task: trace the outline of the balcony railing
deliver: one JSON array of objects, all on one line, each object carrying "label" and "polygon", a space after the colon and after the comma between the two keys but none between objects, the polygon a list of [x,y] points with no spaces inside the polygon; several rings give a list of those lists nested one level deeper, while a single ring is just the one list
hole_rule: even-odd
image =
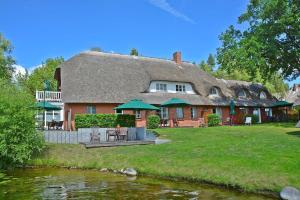
[{"label": "balcony railing", "polygon": [[44,101],[55,102],[61,102],[61,92],[51,91],[36,91],[36,100],[38,101],[42,101],[46,100]]}]

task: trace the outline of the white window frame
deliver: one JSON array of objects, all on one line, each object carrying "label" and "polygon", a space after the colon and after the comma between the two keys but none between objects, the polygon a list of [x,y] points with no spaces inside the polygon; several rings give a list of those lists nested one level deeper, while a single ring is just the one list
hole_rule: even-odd
[{"label": "white window frame", "polygon": [[135,113],[135,118],[137,119],[141,119],[142,118],[141,111],[140,110],[136,110]]},{"label": "white window frame", "polygon": [[175,89],[177,93],[186,93],[186,88],[185,84],[176,84]]},{"label": "white window frame", "polygon": [[[181,107],[177,107],[176,110],[176,118],[179,119],[184,119],[184,109]],[[182,114],[182,117],[179,117],[179,114]],[[182,113],[179,112],[180,110],[181,112]]]},{"label": "white window frame", "polygon": [[266,93],[263,91],[261,91],[259,95],[259,98],[262,99],[266,99],[267,97]]},{"label": "white window frame", "polygon": [[163,119],[169,119],[169,117],[168,108],[166,107],[160,107],[160,118]]},{"label": "white window frame", "polygon": [[165,83],[156,83],[156,91],[159,92],[167,92],[167,84]]},{"label": "white window frame", "polygon": [[209,95],[212,96],[219,96],[219,91],[217,87],[212,87],[209,92]]},{"label": "white window frame", "polygon": [[96,110],[96,106],[94,105],[87,105],[86,109],[86,113],[89,114],[96,114],[97,113]]},{"label": "white window frame", "polygon": [[191,107],[191,119],[196,119],[197,117],[197,108],[195,107]]}]

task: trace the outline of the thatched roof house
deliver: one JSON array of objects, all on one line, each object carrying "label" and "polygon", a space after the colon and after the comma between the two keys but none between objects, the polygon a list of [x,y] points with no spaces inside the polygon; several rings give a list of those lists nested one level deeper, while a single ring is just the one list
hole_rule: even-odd
[{"label": "thatched roof house", "polygon": [[[272,116],[272,105],[278,100],[271,95],[263,85],[248,82],[217,79],[203,71],[196,65],[189,62],[181,61],[181,52],[174,52],[172,60],[154,58],[139,56],[133,56],[91,51],[87,51],[74,56],[62,64],[56,71],[55,76],[58,81],[58,85],[62,95],[62,100],[64,104],[65,115],[65,124],[69,124],[66,129],[74,128],[74,115],[81,113],[112,113],[117,112],[114,108],[133,99],[140,99],[146,103],[153,104],[161,108],[157,113],[163,120],[169,120],[168,125],[172,127],[176,123],[172,123],[172,119],[180,119],[180,126],[188,126],[199,127],[203,120],[206,124],[208,114],[214,113],[219,115],[223,124],[227,123],[230,116],[229,105],[231,100],[235,100],[237,116],[234,120],[237,123],[243,123],[243,117],[247,114],[254,114],[259,116],[259,121],[265,121]],[[171,108],[164,108],[160,105],[173,98],[178,98],[188,103],[188,106],[179,106]],[[147,117],[147,112],[134,111],[137,119],[137,126],[145,126]]]},{"label": "thatched roof house", "polygon": [[[200,69],[194,64],[180,60],[177,62],[173,60],[115,54],[91,51],[87,51],[76,55],[62,64],[60,67],[61,73],[61,82],[62,100],[66,103],[123,103],[135,98],[139,98],[148,103],[153,104],[159,104],[173,97],[180,98],[185,100],[193,105],[229,105],[230,99],[236,99],[239,106],[269,106],[276,100],[262,85],[241,81],[219,80],[213,77]],[[154,81],[163,81],[183,83],[190,83],[195,93],[194,94],[174,93],[155,93],[149,92],[149,84]],[[215,87],[218,91],[219,95],[210,97],[210,90]],[[238,98],[237,95],[240,90],[246,91],[246,98]],[[260,100],[259,95],[262,91],[266,93],[267,98]]]}]

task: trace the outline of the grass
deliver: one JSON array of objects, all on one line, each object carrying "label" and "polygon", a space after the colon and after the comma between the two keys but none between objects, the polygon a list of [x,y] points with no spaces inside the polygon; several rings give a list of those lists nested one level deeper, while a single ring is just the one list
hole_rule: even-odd
[{"label": "grass", "polygon": [[278,192],[285,186],[290,185],[300,189],[300,133],[299,129],[293,127],[294,124],[282,123],[284,124],[267,124],[251,126],[246,126],[199,128],[159,129],[156,130],[162,138],[167,138],[173,141],[165,144],[157,145],[131,146],[93,149],[86,149],[80,145],[57,145],[49,144],[43,154],[33,159],[30,164],[34,165],[49,166],[74,166],[84,168],[94,168],[98,169],[103,168],[119,169],[127,167],[132,167],[137,169],[141,173],[158,176],[183,178],[198,181],[203,181],[240,188],[244,190],[253,192],[265,190]]}]

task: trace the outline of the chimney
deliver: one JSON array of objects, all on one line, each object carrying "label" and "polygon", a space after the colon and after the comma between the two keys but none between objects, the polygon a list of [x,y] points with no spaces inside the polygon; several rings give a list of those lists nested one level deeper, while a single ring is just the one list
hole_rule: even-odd
[{"label": "chimney", "polygon": [[173,61],[177,63],[179,65],[181,65],[182,62],[181,57],[181,52],[179,51],[175,51],[177,52],[173,53]]}]

